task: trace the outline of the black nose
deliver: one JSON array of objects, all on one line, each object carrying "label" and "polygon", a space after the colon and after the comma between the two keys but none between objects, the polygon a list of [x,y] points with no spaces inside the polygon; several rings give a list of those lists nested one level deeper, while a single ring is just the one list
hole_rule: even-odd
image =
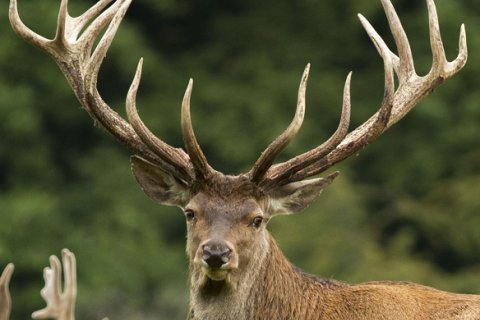
[{"label": "black nose", "polygon": [[214,268],[220,268],[225,264],[229,262],[232,250],[225,244],[213,242],[209,242],[203,246],[203,255],[202,257],[209,267]]}]

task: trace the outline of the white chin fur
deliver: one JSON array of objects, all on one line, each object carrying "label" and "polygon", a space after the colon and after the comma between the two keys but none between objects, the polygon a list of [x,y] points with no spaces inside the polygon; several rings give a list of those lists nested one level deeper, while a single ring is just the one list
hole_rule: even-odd
[{"label": "white chin fur", "polygon": [[216,269],[204,268],[203,267],[203,271],[204,271],[206,276],[212,280],[217,281],[222,281],[226,280],[229,272],[229,270]]}]

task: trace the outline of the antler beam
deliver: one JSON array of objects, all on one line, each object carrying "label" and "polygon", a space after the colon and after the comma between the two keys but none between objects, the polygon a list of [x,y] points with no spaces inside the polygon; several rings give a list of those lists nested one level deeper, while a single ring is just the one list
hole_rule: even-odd
[{"label": "antler beam", "polygon": [[[269,168],[260,184],[267,188],[282,184],[299,181],[327,170],[331,166],[347,158],[358,151],[377,138],[384,132],[401,119],[426,96],[447,79],[459,72],[465,66],[468,56],[465,27],[461,25],[459,45],[459,52],[457,58],[451,62],[447,61],[440,33],[437,11],[433,0],[427,0],[429,23],[430,40],[433,57],[432,69],[426,76],[420,76],[415,72],[413,57],[408,39],[397,14],[390,0],[381,0],[398,50],[398,56],[391,51],[384,41],[367,20],[359,13],[359,19],[378,51],[384,62],[385,77],[384,94],[383,100],[378,112],[365,122],[341,139],[336,139],[342,136],[348,123],[346,119],[349,115],[350,97],[348,92],[350,84],[350,74],[347,78],[344,96],[344,106],[339,128],[340,134],[336,134],[330,139],[332,148],[324,148],[323,145],[283,163],[275,165]],[[394,74],[398,76],[399,84],[395,90]]]},{"label": "antler beam", "polygon": [[[182,149],[174,148],[153,135],[140,120],[136,107],[135,100],[139,85],[141,74],[142,62],[141,60],[127,97],[127,110],[130,123],[126,121],[103,100],[97,89],[97,79],[101,65],[132,0],[115,0],[110,6],[111,0],[101,0],[94,6],[79,17],[71,17],[68,13],[68,0],[62,0],[58,17],[58,23],[55,38],[51,40],[38,35],[30,29],[22,22],[18,13],[17,0],[10,0],[9,18],[15,32],[26,41],[38,47],[48,53],[58,65],[68,81],[80,103],[93,119],[136,154],[155,164],[162,170],[170,173],[181,182],[190,185],[197,179],[205,178],[211,169],[199,147],[191,148],[194,136],[190,133],[185,139],[189,156]],[[190,120],[186,113],[181,122],[191,128]],[[95,41],[105,29],[105,31],[95,48]]]}]

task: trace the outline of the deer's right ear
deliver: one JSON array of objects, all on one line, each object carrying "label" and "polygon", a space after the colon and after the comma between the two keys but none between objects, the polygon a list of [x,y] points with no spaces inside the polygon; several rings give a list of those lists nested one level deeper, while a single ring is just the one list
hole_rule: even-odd
[{"label": "deer's right ear", "polygon": [[334,180],[338,176],[339,172],[335,172],[324,178],[309,179],[280,186],[275,188],[269,192],[270,201],[268,210],[270,216],[291,214],[299,212],[308,207],[320,195],[324,188],[330,185]]},{"label": "deer's right ear", "polygon": [[133,174],[143,190],[151,199],[160,204],[176,206],[184,208],[191,199],[191,195],[190,191],[186,185],[165,171],[162,170],[157,166],[138,156],[131,156],[131,165]]}]

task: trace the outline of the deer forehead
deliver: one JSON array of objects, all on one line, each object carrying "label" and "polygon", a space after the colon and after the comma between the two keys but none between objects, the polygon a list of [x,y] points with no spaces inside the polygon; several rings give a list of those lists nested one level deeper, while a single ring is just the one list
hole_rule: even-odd
[{"label": "deer forehead", "polygon": [[237,220],[247,216],[256,214],[261,216],[263,209],[263,205],[265,197],[264,193],[254,184],[240,176],[219,176],[209,183],[204,185],[192,198],[186,208],[197,212],[206,218],[211,220],[220,219],[224,219]]},{"label": "deer forehead", "polygon": [[263,211],[259,200],[252,196],[235,194],[232,194],[228,197],[222,197],[217,194],[200,192],[195,195],[187,206],[187,209],[190,209],[194,211],[207,221],[213,222],[219,220],[225,220],[237,221],[252,215],[262,215]]}]

